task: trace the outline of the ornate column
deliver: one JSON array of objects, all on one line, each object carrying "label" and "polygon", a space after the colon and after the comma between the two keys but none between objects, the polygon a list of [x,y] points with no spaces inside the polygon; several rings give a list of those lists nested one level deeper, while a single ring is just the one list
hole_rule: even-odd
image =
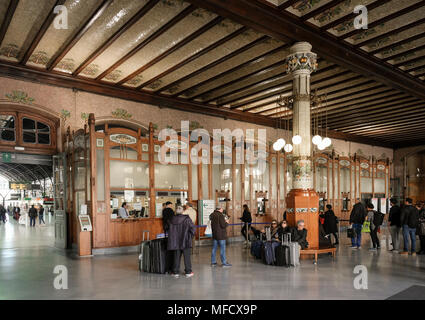
[{"label": "ornate column", "polygon": [[319,197],[313,188],[312,152],[311,131],[310,104],[310,74],[316,70],[317,66],[317,55],[311,52],[312,46],[306,42],[299,42],[292,46],[290,50],[290,54],[286,60],[286,71],[293,76],[293,137],[297,136],[301,137],[301,144],[294,144],[293,155],[293,188],[288,195],[286,200],[287,206],[287,218],[290,225],[295,226],[298,220],[304,220],[306,228],[308,231],[308,241],[311,248],[319,248],[319,232],[318,217]]}]

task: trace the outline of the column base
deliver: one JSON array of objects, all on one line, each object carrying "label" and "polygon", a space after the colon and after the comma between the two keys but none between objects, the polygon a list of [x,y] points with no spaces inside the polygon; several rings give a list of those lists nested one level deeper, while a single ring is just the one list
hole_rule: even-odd
[{"label": "column base", "polygon": [[296,227],[297,221],[304,220],[307,231],[307,240],[309,244],[309,248],[319,248],[319,197],[315,190],[310,189],[306,190],[300,189],[292,189],[286,198],[287,221],[289,226]]}]

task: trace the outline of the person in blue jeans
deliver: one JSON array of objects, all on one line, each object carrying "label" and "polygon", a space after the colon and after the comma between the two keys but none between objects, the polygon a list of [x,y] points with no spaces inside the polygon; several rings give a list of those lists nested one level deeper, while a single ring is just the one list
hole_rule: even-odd
[{"label": "person in blue jeans", "polygon": [[223,208],[217,208],[210,216],[212,232],[213,241],[213,245],[211,257],[211,264],[213,267],[217,266],[216,255],[217,247],[220,246],[220,256],[223,267],[231,267],[231,264],[227,262],[226,255],[226,242],[227,236],[228,218],[223,213]]},{"label": "person in blue jeans", "polygon": [[404,246],[404,250],[399,254],[405,255],[409,254],[409,237],[411,242],[411,249],[410,254],[414,256],[416,255],[416,229],[418,225],[419,219],[419,212],[417,208],[412,205],[413,202],[411,198],[406,198],[405,203],[402,209],[400,218],[403,229]]},{"label": "person in blue jeans", "polygon": [[361,232],[363,224],[367,215],[367,214],[366,210],[364,206],[361,202],[359,198],[356,198],[356,203],[353,207],[352,211],[350,215],[350,223],[355,233],[355,235],[352,239],[352,244],[351,248],[356,249],[360,249],[361,247]]}]

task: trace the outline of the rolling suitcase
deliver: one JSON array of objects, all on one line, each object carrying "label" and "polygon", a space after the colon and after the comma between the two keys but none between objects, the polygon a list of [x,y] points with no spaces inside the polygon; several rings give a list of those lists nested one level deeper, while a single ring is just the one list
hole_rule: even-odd
[{"label": "rolling suitcase", "polygon": [[153,273],[164,274],[166,271],[166,262],[167,256],[166,243],[167,239],[165,238],[163,239],[156,239],[151,241],[151,272]]},{"label": "rolling suitcase", "polygon": [[289,243],[289,239],[284,241],[285,238],[289,237],[289,234],[283,234],[282,237],[282,242],[280,246],[276,247],[276,253],[275,251],[276,259],[276,263],[274,263],[278,266],[281,266],[290,267],[290,250],[289,246],[284,242]]},{"label": "rolling suitcase", "polygon": [[300,244],[299,246],[298,242],[291,242],[291,234],[287,234],[289,235],[288,238],[289,242],[285,243],[289,248],[290,252],[289,256],[290,258],[290,265],[293,266],[299,266],[300,264],[299,260],[300,256]]},{"label": "rolling suitcase", "polygon": [[279,247],[279,242],[267,241],[263,243],[262,250],[262,260],[264,264],[269,265],[273,265],[275,262],[275,250],[278,245]]},{"label": "rolling suitcase", "polygon": [[[139,262],[139,270],[142,271],[146,272],[150,272],[150,244],[149,237],[150,239],[149,231],[143,231],[143,235],[141,244],[139,245],[138,250],[139,258],[138,256]],[[146,239],[145,235],[147,235]]]},{"label": "rolling suitcase", "polygon": [[251,244],[251,254],[257,259],[261,259],[261,252],[263,244],[263,243],[262,239],[261,241],[262,235],[260,235],[260,239],[256,241]]}]

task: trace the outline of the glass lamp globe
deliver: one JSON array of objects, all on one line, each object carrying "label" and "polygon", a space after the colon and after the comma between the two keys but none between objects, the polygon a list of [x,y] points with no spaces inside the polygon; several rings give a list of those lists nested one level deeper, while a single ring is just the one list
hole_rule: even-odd
[{"label": "glass lamp globe", "polygon": [[292,141],[294,145],[298,145],[301,144],[302,140],[302,137],[299,135],[295,135],[292,139]]},{"label": "glass lamp globe", "polygon": [[322,137],[319,135],[315,135],[312,139],[313,144],[315,145],[319,145],[322,141]]},{"label": "glass lamp globe", "polygon": [[273,150],[278,151],[280,151],[282,148],[279,143],[279,141],[275,141],[277,142],[274,142],[273,146]]},{"label": "glass lamp globe", "polygon": [[286,142],[283,138],[280,138],[276,141],[278,142],[281,149],[285,146]]},{"label": "glass lamp globe", "polygon": [[293,148],[294,147],[290,144],[286,144],[284,148],[284,151],[290,153],[288,152],[292,152]]},{"label": "glass lamp globe", "polygon": [[318,149],[321,150],[327,149],[325,148],[328,146],[325,145],[324,140],[318,145]]},{"label": "glass lamp globe", "polygon": [[327,137],[323,139],[323,144],[326,146],[324,147],[329,147],[331,144],[332,143],[330,138]]}]

